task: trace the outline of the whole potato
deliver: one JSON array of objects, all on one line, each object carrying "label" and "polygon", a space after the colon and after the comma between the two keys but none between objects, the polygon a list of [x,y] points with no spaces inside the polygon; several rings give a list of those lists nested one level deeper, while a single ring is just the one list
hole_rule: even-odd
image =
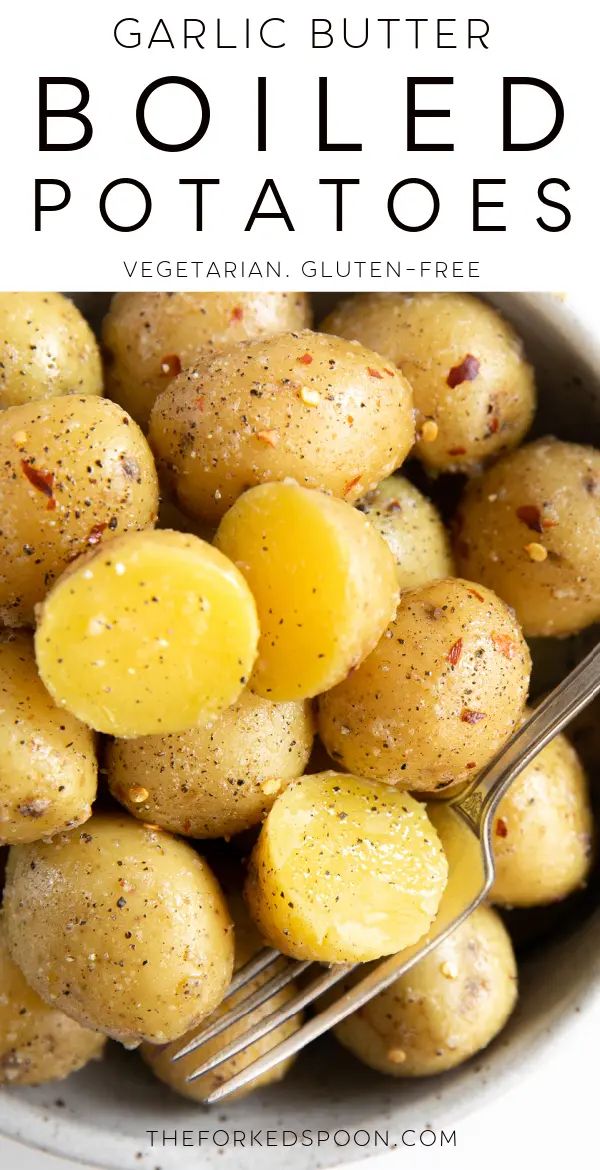
[{"label": "whole potato", "polygon": [[92,331],[83,316],[69,299],[58,293],[36,292],[0,292],[0,409],[49,397],[67,394],[102,395],[102,369],[99,351]]},{"label": "whole potato", "polygon": [[158,485],[152,454],[140,430],[124,411],[108,399],[70,395],[14,406],[0,413],[0,458],[3,469],[0,492],[0,621],[11,626],[32,624],[34,606],[41,601],[54,580],[78,554],[121,533],[154,525],[158,507]]},{"label": "whole potato", "polygon": [[382,358],[357,344],[306,331],[243,344],[183,371],[158,397],[151,415],[149,434],[161,470],[184,512],[215,524],[246,488],[261,483],[293,478],[302,486],[317,488],[354,503],[402,463],[414,440],[411,388],[403,375],[387,366]]},{"label": "whole potato", "polygon": [[400,475],[393,475],[381,483],[358,502],[357,507],[364,513],[386,542],[394,556],[399,587],[403,590],[414,588],[435,579],[452,576],[453,566],[448,537],[436,508],[410,481]]},{"label": "whole potato", "polygon": [[132,1046],[144,1039],[158,1044],[178,1037],[212,1011],[223,998],[231,976],[233,960],[233,929],[221,889],[205,861],[183,842],[123,815],[98,813],[82,828],[55,837],[50,841],[12,847],[9,858],[4,899],[9,950],[30,984],[46,1001],[79,1022]]},{"label": "whole potato", "polygon": [[91,815],[97,784],[97,766],[93,733],[73,716],[57,707],[39,678],[31,636],[23,632],[5,631],[0,634],[0,792],[0,844],[24,843],[47,837],[85,822]]},{"label": "whole potato", "polygon": [[345,680],[319,698],[318,731],[329,753],[345,767],[361,775],[413,790],[431,791],[473,778],[489,761],[512,732],[523,712],[530,672],[530,653],[512,613],[490,590],[462,579],[449,578],[403,593],[395,617],[374,650]]},{"label": "whole potato", "polygon": [[21,971],[10,957],[7,946],[4,915],[0,910],[0,1085],[32,1085],[62,1079],[82,1067],[89,1061],[101,1057],[105,1044],[105,1037],[80,1025],[60,1011],[45,1003],[27,983]]},{"label": "whole potato", "polygon": [[490,898],[498,905],[525,907],[541,905],[562,899],[584,884],[591,865],[593,822],[587,778],[575,750],[563,735],[558,735],[537,756],[515,780],[501,802],[492,829],[492,842],[496,871]]},{"label": "whole potato", "polygon": [[524,358],[521,340],[499,313],[479,299],[466,293],[362,294],[343,301],[322,324],[323,331],[354,339],[377,351],[399,368],[412,385],[418,420],[415,454],[432,470],[475,471],[482,462],[517,445],[530,426],[536,401],[533,371]]},{"label": "whole potato", "polygon": [[594,448],[544,437],[515,451],[468,486],[457,518],[455,548],[460,571],[492,588],[516,610],[526,636],[561,636],[574,633],[600,619],[600,452]]},{"label": "whole potato", "polygon": [[[203,1044],[202,1048],[175,1062],[171,1059],[176,1051],[192,1040],[203,1029],[263,987],[273,974],[273,969],[269,968],[254,978],[239,991],[227,998],[206,1021],[166,1047],[144,1043],[141,1049],[141,1055],[157,1077],[175,1091],[193,1100],[202,1101],[213,1091],[296,1031],[302,1022],[302,1013],[295,1013],[285,1022],[196,1080],[188,1083],[185,1078],[198,1067],[199,1063],[219,1053],[229,1044],[266,1019],[271,1012],[285,1009],[298,992],[297,984],[291,983],[268,998],[236,1023],[231,1024],[215,1037]],[[228,901],[235,927],[235,955],[234,970],[240,969],[263,946],[241,897],[236,895]],[[294,1057],[289,1057],[230,1096],[230,1100],[237,1099],[258,1088],[280,1081],[294,1062]],[[254,946],[248,947],[249,938],[254,938]]]},{"label": "whole potato", "polygon": [[416,942],[427,932],[438,910],[448,876],[448,866],[438,835],[423,805],[402,791],[357,776],[325,771],[293,781],[276,800],[265,821],[250,859],[245,894],[250,910],[260,932],[270,945],[295,958],[328,962],[363,962],[396,952]]},{"label": "whole potato", "polygon": [[128,410],[141,426],[146,426],[155,399],[174,376],[201,357],[228,349],[239,342],[305,328],[311,325],[310,303],[306,293],[274,292],[196,292],[166,293],[117,293],[113,298],[102,328],[108,395]]},{"label": "whole potato", "polygon": [[488,1045],[504,1026],[515,1005],[517,996],[517,971],[510,938],[498,915],[487,906],[480,906],[470,917],[426,957],[360,1009],[336,1026],[335,1035],[340,1042],[369,1067],[395,1077],[428,1076],[454,1068]]},{"label": "whole potato", "polygon": [[195,838],[228,837],[260,823],[272,804],[278,791],[290,780],[302,774],[309,759],[313,737],[312,712],[307,702],[273,703],[245,690],[235,703],[205,725],[177,734],[112,741],[107,753],[108,782],[113,795],[137,818]]}]

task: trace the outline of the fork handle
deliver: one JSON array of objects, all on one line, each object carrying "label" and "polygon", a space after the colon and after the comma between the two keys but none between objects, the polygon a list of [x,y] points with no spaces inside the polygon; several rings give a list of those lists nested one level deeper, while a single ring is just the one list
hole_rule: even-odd
[{"label": "fork handle", "polygon": [[546,744],[568,724],[594,697],[600,690],[600,642],[594,648],[539,705],[502,748],[479,777],[471,790],[450,800],[481,836],[488,836],[492,819],[500,801],[516,778]]}]

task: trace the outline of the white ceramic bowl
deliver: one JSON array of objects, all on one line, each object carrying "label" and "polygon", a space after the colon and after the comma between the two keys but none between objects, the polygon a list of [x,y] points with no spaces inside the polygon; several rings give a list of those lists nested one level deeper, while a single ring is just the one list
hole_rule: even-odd
[{"label": "white ceramic bowl", "polygon": [[[542,1061],[546,1045],[560,1043],[561,1033],[571,1026],[573,1013],[589,1011],[600,987],[600,907],[593,889],[577,916],[569,912],[550,944],[538,946],[522,963],[520,1004],[507,1029],[487,1051],[450,1075],[418,1081],[392,1081],[364,1068],[330,1039],[317,1043],[299,1061],[285,1082],[236,1103],[208,1110],[176,1097],[153,1079],[136,1056],[113,1045],[107,1060],[83,1070],[63,1083],[33,1089],[15,1088],[0,1093],[0,1132],[23,1143],[88,1164],[124,1170],[160,1165],[161,1170],[192,1164],[238,1170],[268,1166],[304,1168],[327,1167],[383,1151],[383,1146],[337,1145],[332,1139],[316,1147],[296,1145],[288,1149],[208,1144],[195,1152],[170,1145],[150,1151],[148,1130],[197,1131],[304,1130],[388,1132],[390,1141],[398,1140],[404,1128],[453,1128],[460,1118],[527,1071],[532,1062]],[[600,340],[589,332],[582,315],[567,299],[542,294],[505,294],[492,298],[520,329],[537,370],[541,404],[535,430],[600,445]],[[540,659],[546,685],[558,679],[571,658],[580,654],[587,638],[544,645]],[[86,309],[95,308],[84,298],[79,299]]]}]

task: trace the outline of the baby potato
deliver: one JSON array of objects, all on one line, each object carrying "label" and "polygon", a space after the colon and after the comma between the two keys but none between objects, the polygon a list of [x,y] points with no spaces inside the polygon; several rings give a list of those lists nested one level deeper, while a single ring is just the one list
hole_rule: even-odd
[{"label": "baby potato", "polygon": [[0,621],[9,626],[32,625],[34,606],[41,601],[50,585],[78,554],[130,529],[142,529],[154,525],[158,506],[158,485],[152,454],[140,430],[123,410],[107,399],[69,395],[11,407],[0,414],[0,459],[3,469],[0,490]]},{"label": "baby potato", "polygon": [[[297,985],[291,983],[250,1012],[238,1022],[230,1025],[213,1039],[204,1044],[201,1049],[174,1063],[171,1057],[212,1021],[216,1020],[266,983],[274,973],[270,969],[261,973],[242,989],[232,995],[218,1007],[209,1019],[166,1047],[144,1044],[141,1049],[141,1055],[157,1077],[175,1091],[193,1100],[202,1101],[222,1083],[234,1076],[296,1031],[302,1022],[302,1013],[297,1013],[284,1023],[211,1071],[192,1082],[186,1082],[186,1077],[198,1067],[199,1062],[215,1055],[250,1028],[264,1020],[271,1012],[283,1009],[297,994]],[[235,930],[235,954],[234,971],[244,965],[263,945],[240,897],[235,896],[229,903]],[[295,1057],[289,1057],[261,1076],[251,1081],[248,1086],[231,1094],[230,1100],[237,1099],[260,1087],[280,1081],[294,1062]],[[254,935],[255,945],[250,951],[247,946],[248,939]]]},{"label": "baby potato", "polygon": [[167,293],[116,293],[102,327],[108,395],[126,408],[141,426],[146,427],[151,409],[157,396],[179,372],[198,360],[230,348],[240,342],[290,331],[301,330],[311,325],[310,301],[305,293],[279,292],[214,292],[198,291]]},{"label": "baby potato", "polygon": [[360,512],[339,500],[293,483],[275,483],[255,486],[240,497],[220,523],[214,544],[240,567],[256,600],[260,626],[258,658],[250,686],[258,695],[280,701],[310,697],[333,686],[370,652],[394,613],[398,596],[394,561],[387,545]]},{"label": "baby potato", "polygon": [[250,860],[245,893],[249,908],[262,936],[272,945],[293,958],[332,962],[361,962],[391,954],[417,941],[427,931],[437,911],[447,879],[447,864],[440,841],[423,805],[404,792],[379,783],[330,771],[305,777],[291,783],[276,800],[265,821]]},{"label": "baby potato", "polygon": [[150,420],[149,436],[162,473],[184,511],[215,525],[245,489],[256,484],[292,478],[304,487],[317,488],[354,503],[402,463],[414,440],[411,386],[399,372],[389,368],[381,357],[357,344],[306,331],[243,344],[183,371],[157,398]]},{"label": "baby potato", "polygon": [[44,1000],[80,1023],[132,1046],[144,1039],[158,1044],[177,1038],[212,1011],[223,998],[230,980],[233,962],[233,936],[231,920],[221,890],[206,862],[185,843],[123,815],[95,814],[85,826],[47,841],[12,847],[9,857],[4,902],[9,951],[30,984]]},{"label": "baby potato", "polygon": [[42,680],[59,706],[64,707],[96,730],[123,737],[182,731],[212,717],[235,701],[245,685],[256,656],[258,629],[254,600],[240,572],[219,551],[194,536],[163,530],[128,534],[78,560],[58,580],[40,608],[35,639],[36,659]]},{"label": "baby potato", "polygon": [[496,872],[490,897],[493,902],[506,906],[528,907],[542,905],[562,899],[584,884],[591,865],[593,822],[587,778],[576,752],[564,735],[558,735],[537,756],[515,780],[501,802],[492,829],[492,843]]},{"label": "baby potato", "polygon": [[56,706],[38,676],[31,636],[23,632],[5,631],[0,634],[0,821],[0,844],[27,843],[83,823],[90,817],[97,786],[97,768],[93,733],[73,716]]},{"label": "baby potato", "polygon": [[432,791],[473,778],[491,759],[516,726],[525,704],[530,671],[529,651],[513,614],[490,590],[462,579],[449,578],[403,593],[395,617],[371,654],[348,677],[319,699],[318,731],[330,755],[351,771],[411,790]]},{"label": "baby potato", "polygon": [[414,588],[435,579],[452,576],[453,566],[448,536],[434,505],[406,479],[400,475],[394,475],[385,480],[358,502],[357,507],[361,510],[387,543],[395,559],[398,583],[402,590]]},{"label": "baby potato", "polygon": [[460,571],[492,588],[515,609],[527,637],[571,635],[600,619],[600,452],[594,448],[544,437],[509,455],[468,486],[457,518],[455,548]]},{"label": "baby potato", "polygon": [[101,1057],[105,1044],[105,1037],[80,1025],[60,1011],[45,1003],[27,983],[21,971],[10,957],[7,946],[4,914],[0,910],[0,1085],[33,1085],[63,1079],[90,1061]]},{"label": "baby potato", "polygon": [[100,354],[92,330],[74,304],[66,297],[58,293],[36,292],[0,292],[0,409],[63,394],[101,395],[103,391]]},{"label": "baby potato", "polygon": [[110,788],[114,796],[137,818],[157,824],[172,831],[196,838],[228,837],[260,823],[282,787],[305,770],[310,755],[313,738],[312,712],[307,702],[273,703],[245,690],[235,703],[205,725],[177,734],[114,741],[108,748],[106,763]]},{"label": "baby potato", "polygon": [[343,301],[322,324],[323,331],[355,339],[379,352],[400,369],[412,385],[418,417],[416,454],[425,465],[435,471],[476,471],[482,462],[519,444],[530,425],[535,407],[534,373],[524,357],[521,339],[495,309],[468,293],[364,294]]},{"label": "baby potato", "polygon": [[432,952],[356,1012],[337,1025],[334,1031],[338,1040],[365,1064],[383,1073],[396,1077],[428,1076],[454,1068],[488,1045],[504,1026],[515,1005],[517,996],[517,971],[510,938],[497,913],[485,906],[481,906]]}]

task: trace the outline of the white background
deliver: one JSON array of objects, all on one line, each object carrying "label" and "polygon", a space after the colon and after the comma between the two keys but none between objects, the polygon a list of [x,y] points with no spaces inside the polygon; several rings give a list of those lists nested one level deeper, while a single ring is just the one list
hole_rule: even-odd
[{"label": "white background", "polygon": [[[331,272],[336,259],[388,259],[418,266],[421,260],[479,259],[481,289],[562,290],[593,274],[596,150],[591,139],[597,68],[598,8],[583,2],[531,4],[516,0],[454,0],[451,5],[421,0],[411,8],[370,0],[304,0],[277,6],[270,0],[187,3],[55,0],[50,4],[5,6],[2,23],[4,53],[0,80],[4,162],[0,201],[3,243],[0,281],[4,287],[95,289],[175,286],[176,280],[127,281],[123,260],[282,260],[282,285],[297,286],[303,259],[322,259]],[[213,117],[205,139],[190,152],[172,154],[152,149],[138,134],[134,106],[143,87],[158,77],[175,73],[195,79],[209,95]],[[556,142],[539,152],[501,153],[501,79],[503,75],[541,76],[559,89],[566,108],[565,127]],[[94,137],[82,151],[37,154],[37,76],[75,75],[88,83]],[[437,223],[425,233],[403,233],[390,223],[386,209],[388,192],[398,180],[412,176],[426,177],[439,191],[442,207]],[[150,221],[137,233],[112,232],[100,219],[97,202],[104,185],[121,176],[140,178],[150,189],[154,205]],[[452,118],[421,120],[420,137],[455,141],[454,153],[405,152],[406,75],[454,75],[454,86],[424,90],[421,105],[451,106]],[[117,19],[137,14],[146,40],[161,15],[180,46],[183,15],[204,18],[208,48],[119,49],[112,35]],[[504,213],[509,231],[473,233],[471,227],[472,177],[507,178]],[[196,99],[172,87],[148,106],[153,131],[187,138],[197,120]],[[538,182],[553,175],[569,182],[573,225],[553,235],[536,226]],[[215,49],[215,20],[221,15],[223,40],[240,42],[247,13],[255,30],[261,17],[285,14],[288,48]],[[354,35],[369,15],[372,38],[365,49],[310,49],[311,17],[330,17],[337,31],[346,13]],[[281,222],[261,221],[250,234],[242,230],[266,177],[275,178],[297,230],[291,235]],[[63,177],[72,187],[71,205],[63,211],[46,215],[42,232],[33,231],[33,178]],[[330,77],[331,136],[365,144],[362,153],[320,154],[317,150],[317,77]],[[395,49],[386,51],[376,17],[391,15],[429,17],[418,52],[412,46],[410,25],[400,24]],[[348,191],[346,231],[334,232],[333,191],[318,186],[318,177],[361,177],[361,187]],[[257,154],[255,97],[257,75],[269,77],[268,152]],[[180,177],[220,177],[221,186],[207,189],[205,231],[195,231],[194,191],[177,185]],[[535,136],[546,132],[550,100],[531,91],[518,125]],[[450,11],[456,19],[457,49],[436,49],[433,44],[434,19]],[[485,17],[491,25],[488,50],[464,48],[467,16]],[[396,287],[434,286],[430,274],[406,274]],[[186,286],[218,287],[218,281],[192,280]],[[309,287],[331,287],[333,280],[303,281]],[[61,132],[71,134],[76,126],[68,121]],[[355,274],[346,287],[360,286]]]}]

